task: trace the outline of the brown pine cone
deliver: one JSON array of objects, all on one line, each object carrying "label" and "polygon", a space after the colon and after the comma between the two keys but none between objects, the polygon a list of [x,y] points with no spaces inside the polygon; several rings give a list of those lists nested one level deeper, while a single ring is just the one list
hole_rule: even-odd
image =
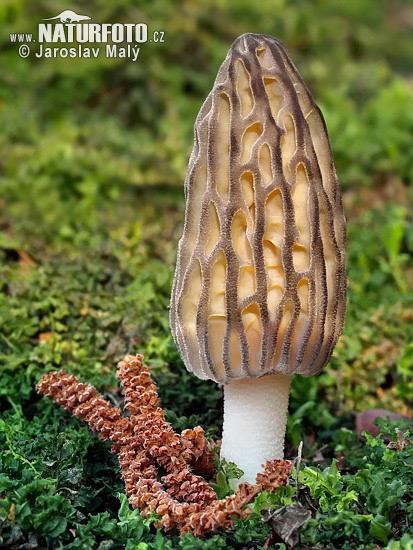
[{"label": "brown pine cone", "polygon": [[[232,526],[234,517],[245,518],[249,513],[247,506],[262,489],[271,491],[287,483],[292,463],[282,460],[274,460],[266,462],[263,472],[257,475],[257,485],[243,483],[239,485],[235,494],[218,501],[214,492],[205,479],[192,473],[190,466],[209,475],[212,469],[212,452],[201,427],[186,430],[179,436],[165,419],[164,411],[160,408],[156,386],[143,362],[142,356],[127,356],[118,369],[131,419],[122,416],[120,410],[109,403],[91,386],[79,382],[76,377],[63,371],[49,373],[42,377],[37,387],[39,392],[50,397],[66,410],[84,421],[103,439],[112,441],[114,451],[118,453],[121,470],[130,504],[139,509],[144,518],[153,513],[160,515],[159,526],[166,530],[178,529],[182,533],[190,532],[199,537]],[[158,465],[169,473],[158,482]]]}]

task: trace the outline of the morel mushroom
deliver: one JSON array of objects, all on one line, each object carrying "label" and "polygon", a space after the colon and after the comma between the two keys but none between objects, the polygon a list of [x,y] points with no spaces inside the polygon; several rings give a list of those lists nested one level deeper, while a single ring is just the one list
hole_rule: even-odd
[{"label": "morel mushroom", "polygon": [[339,187],[323,117],[283,46],[277,39],[265,35],[245,34],[234,42],[218,73],[214,86],[199,112],[194,128],[195,140],[185,184],[186,210],[184,230],[179,246],[171,304],[171,327],[176,342],[188,370],[200,378],[224,383],[224,423],[221,456],[238,464],[244,472],[244,479],[252,482],[266,459],[282,457],[291,377],[296,373],[306,376],[317,374],[329,359],[342,329],[345,309],[345,224]]}]

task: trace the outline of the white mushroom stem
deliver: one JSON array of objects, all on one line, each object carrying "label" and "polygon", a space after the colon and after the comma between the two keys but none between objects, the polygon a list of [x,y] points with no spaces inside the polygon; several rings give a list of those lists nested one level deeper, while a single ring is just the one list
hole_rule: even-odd
[{"label": "white mushroom stem", "polygon": [[268,459],[283,458],[284,454],[284,444],[290,386],[292,377],[284,374],[271,374],[260,378],[236,380],[230,382],[224,386],[224,416],[221,457],[236,464],[243,470],[244,474],[241,481],[255,483],[256,474],[262,470],[262,466]]}]

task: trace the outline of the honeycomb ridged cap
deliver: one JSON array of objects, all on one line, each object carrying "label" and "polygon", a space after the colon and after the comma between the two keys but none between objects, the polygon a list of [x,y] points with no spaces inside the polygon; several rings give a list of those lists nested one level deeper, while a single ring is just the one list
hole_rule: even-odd
[{"label": "honeycomb ridged cap", "polygon": [[311,375],[319,372],[329,359],[343,327],[346,293],[345,254],[345,223],[339,186],[323,117],[283,46],[277,39],[265,35],[245,34],[235,40],[219,70],[214,86],[201,108],[194,126],[195,141],[189,163],[185,186],[186,207],[184,229],[179,244],[170,315],[172,333],[188,370],[203,379],[212,379],[219,382],[274,373]]}]

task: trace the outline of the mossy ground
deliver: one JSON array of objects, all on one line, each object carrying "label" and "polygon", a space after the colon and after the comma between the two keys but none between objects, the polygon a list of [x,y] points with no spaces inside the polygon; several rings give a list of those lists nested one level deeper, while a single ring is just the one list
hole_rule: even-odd
[{"label": "mossy ground", "polygon": [[[409,416],[413,397],[413,225],[411,214],[413,151],[411,4],[403,1],[311,2],[180,2],[122,2],[96,1],[87,8],[96,21],[147,21],[150,27],[167,31],[164,45],[145,45],[140,63],[91,61],[21,60],[8,40],[8,32],[32,32],[38,21],[68,7],[61,2],[6,0],[1,4],[0,174],[0,548],[194,549],[283,547],[271,533],[271,522],[263,522],[260,510],[288,505],[296,499],[294,484],[272,496],[262,494],[255,503],[250,521],[236,523],[234,530],[202,540],[164,536],[127,506],[116,460],[87,428],[35,393],[34,385],[43,372],[62,367],[93,383],[116,404],[120,399],[114,375],[114,363],[127,352],[143,352],[153,370],[169,420],[179,429],[201,423],[211,437],[219,437],[222,412],[221,390],[214,383],[200,382],[185,371],[169,333],[168,306],[176,248],[183,221],[183,180],[195,115],[233,38],[244,31],[265,32],[281,37],[318,99],[326,118],[344,194],[348,226],[349,303],[345,330],[332,360],[320,377],[293,380],[286,454],[295,458],[299,441],[304,440],[304,458],[299,479],[299,501],[312,511],[312,518],[300,532],[300,548],[413,548],[413,448],[406,424],[399,427],[407,443],[388,447],[389,440],[398,441],[394,426],[387,437],[357,439],[353,432],[356,412],[381,406]],[[75,4],[70,6],[81,14],[84,6]]]}]

